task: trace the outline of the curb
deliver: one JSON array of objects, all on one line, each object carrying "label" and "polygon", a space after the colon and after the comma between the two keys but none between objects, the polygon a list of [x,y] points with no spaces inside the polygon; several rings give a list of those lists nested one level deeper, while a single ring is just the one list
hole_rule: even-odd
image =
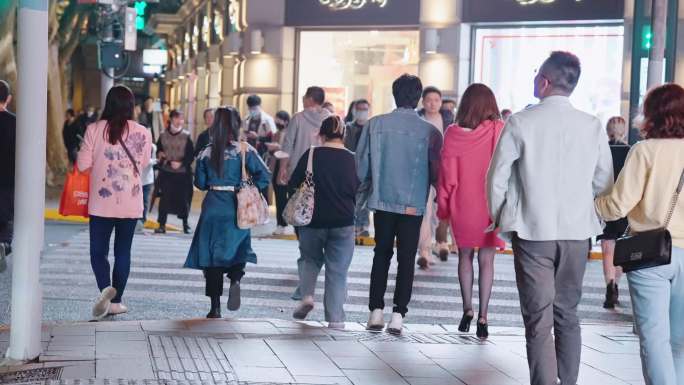
[{"label": "curb", "polygon": [[[79,216],[64,216],[58,213],[58,209],[45,209],[44,214],[44,218],[47,220],[79,224],[88,224],[89,222],[88,218]],[[153,230],[159,227],[158,221],[147,220],[144,225],[144,228]],[[175,226],[171,225],[166,225],[167,231],[177,232],[181,232],[181,229]]]},{"label": "curb", "polygon": [[[370,237],[357,237],[355,242],[357,246],[367,246],[371,247],[375,246],[375,242],[374,238]],[[277,236],[273,235],[269,236],[259,237],[258,238],[266,239],[287,240],[297,240],[296,235],[292,234],[284,235]],[[603,260],[602,252],[596,251],[591,251],[588,259],[595,260]],[[512,249],[508,248],[499,251],[500,254],[513,255]]]}]

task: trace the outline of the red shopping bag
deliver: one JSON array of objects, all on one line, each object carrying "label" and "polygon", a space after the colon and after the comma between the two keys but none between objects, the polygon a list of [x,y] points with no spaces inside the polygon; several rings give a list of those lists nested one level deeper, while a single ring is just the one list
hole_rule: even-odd
[{"label": "red shopping bag", "polygon": [[88,174],[80,172],[74,163],[73,171],[67,174],[60,202],[59,210],[59,214],[65,216],[79,216],[88,217],[89,176]]}]

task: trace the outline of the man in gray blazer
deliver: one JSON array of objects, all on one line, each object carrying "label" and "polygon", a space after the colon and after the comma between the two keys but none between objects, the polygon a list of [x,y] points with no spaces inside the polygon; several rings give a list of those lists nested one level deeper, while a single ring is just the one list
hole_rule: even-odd
[{"label": "man in gray blazer", "polygon": [[541,67],[534,80],[534,93],[542,102],[512,116],[505,126],[491,163],[487,179],[487,192],[490,215],[502,238],[513,243],[515,271],[526,335],[531,385],[552,385],[559,379],[563,385],[576,385],[580,365],[581,335],[577,310],[581,297],[583,279],[591,237],[602,232],[602,224],[594,209],[594,198],[613,186],[612,160],[607,137],[598,118],[573,108],[569,99],[579,80],[581,69],[579,59],[569,52],[553,52]]}]

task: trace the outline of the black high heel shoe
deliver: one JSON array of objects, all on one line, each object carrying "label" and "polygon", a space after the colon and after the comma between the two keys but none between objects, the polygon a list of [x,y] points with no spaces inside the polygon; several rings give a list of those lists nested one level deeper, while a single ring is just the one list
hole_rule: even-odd
[{"label": "black high heel shoe", "polygon": [[469,315],[468,312],[465,312],[460,322],[458,329],[461,332],[469,332],[471,323],[473,319],[473,315]]},{"label": "black high heel shoe", "polygon": [[478,338],[483,339],[487,339],[489,335],[488,330],[488,325],[485,321],[485,323],[481,323],[478,319],[477,325],[477,329],[476,334]]}]

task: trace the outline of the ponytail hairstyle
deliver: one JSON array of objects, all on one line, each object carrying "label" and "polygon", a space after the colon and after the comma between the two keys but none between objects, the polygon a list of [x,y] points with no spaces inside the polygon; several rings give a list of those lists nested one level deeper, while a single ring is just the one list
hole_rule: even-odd
[{"label": "ponytail hairstyle", "polygon": [[231,142],[238,140],[241,123],[240,114],[234,107],[220,107],[215,112],[214,121],[209,131],[212,141],[210,160],[211,165],[219,176],[223,177],[224,155],[225,151],[231,144]]},{"label": "ponytail hairstyle", "polygon": [[124,134],[128,132],[128,120],[132,120],[134,111],[135,102],[135,98],[132,92],[128,87],[121,85],[117,85],[110,89],[106,97],[105,107],[100,119],[107,121],[104,133],[105,139],[112,145],[116,144],[123,139]]},{"label": "ponytail hairstyle", "polygon": [[328,140],[339,139],[344,139],[345,129],[346,128],[341,118],[337,115],[333,115],[325,119],[322,123],[319,134],[323,137]]}]

